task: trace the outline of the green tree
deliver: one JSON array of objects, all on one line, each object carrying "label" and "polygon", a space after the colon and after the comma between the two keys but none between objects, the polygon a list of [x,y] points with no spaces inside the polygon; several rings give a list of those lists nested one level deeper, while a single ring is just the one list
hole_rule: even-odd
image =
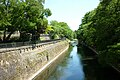
[{"label": "green tree", "polygon": [[114,64],[118,66],[120,58],[119,59],[120,54],[119,50],[120,46],[119,47],[120,38],[119,33],[120,35],[120,0],[101,0],[101,1],[97,8],[94,10],[86,14],[83,19],[79,29],[78,28],[77,35],[80,43],[82,40],[83,42],[97,50],[99,53],[99,61],[102,63],[106,64],[110,64],[114,65]]},{"label": "green tree", "polygon": [[[6,42],[9,41],[11,36],[15,31],[19,31],[20,33],[20,39],[22,40],[24,39],[23,35],[25,34],[32,33],[30,34],[39,36],[39,34],[44,32],[47,27],[48,21],[47,22],[47,17],[52,15],[51,11],[48,9],[44,9],[44,0],[1,0],[0,3],[0,30],[4,32],[4,35],[2,40],[4,41],[2,42]],[[9,32],[8,36],[7,33],[7,32]]]},{"label": "green tree", "polygon": [[50,32],[51,36],[53,39],[58,36],[60,37],[58,38],[64,38],[65,37],[71,40],[72,40],[74,36],[74,32],[70,29],[67,23],[63,22],[51,21],[50,25],[51,25],[53,29],[54,30]]}]

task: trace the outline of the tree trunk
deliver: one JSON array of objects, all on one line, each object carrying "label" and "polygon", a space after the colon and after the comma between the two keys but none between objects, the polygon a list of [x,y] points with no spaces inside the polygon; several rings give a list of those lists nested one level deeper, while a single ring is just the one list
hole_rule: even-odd
[{"label": "tree trunk", "polygon": [[13,33],[15,32],[13,31],[11,32],[10,33],[6,38],[6,41],[8,41]]},{"label": "tree trunk", "polygon": [[3,38],[3,43],[5,41],[6,37],[6,28],[4,29]]},{"label": "tree trunk", "polygon": [[11,36],[14,32],[15,31],[10,32],[6,38],[6,32],[7,32],[5,28],[3,39],[3,43],[4,42],[10,41],[9,40]]}]

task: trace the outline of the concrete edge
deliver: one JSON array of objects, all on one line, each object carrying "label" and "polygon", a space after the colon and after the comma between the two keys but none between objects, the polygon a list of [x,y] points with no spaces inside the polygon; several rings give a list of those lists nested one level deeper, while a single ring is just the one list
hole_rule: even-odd
[{"label": "concrete edge", "polygon": [[46,64],[39,70],[33,75],[28,79],[26,80],[32,80],[39,74],[44,70],[52,63],[60,56],[66,51],[68,50],[69,46],[69,44],[63,51],[59,53],[56,57],[51,60]]}]

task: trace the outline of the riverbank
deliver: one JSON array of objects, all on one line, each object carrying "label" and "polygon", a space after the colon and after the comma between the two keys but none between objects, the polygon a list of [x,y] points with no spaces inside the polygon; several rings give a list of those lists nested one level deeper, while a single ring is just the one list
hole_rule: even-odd
[{"label": "riverbank", "polygon": [[[31,77],[27,80],[31,80],[36,78],[34,77],[38,77],[36,76],[42,73],[42,71],[43,71],[49,66],[56,60],[64,53],[68,50],[69,46],[67,46],[63,51],[59,53],[58,51],[58,55],[57,55],[46,64],[39,70]],[[40,77],[40,79],[41,79],[41,78]],[[42,78],[42,80],[43,80],[43,79]]]},{"label": "riverbank", "polygon": [[82,62],[84,63],[84,69],[83,67],[85,75],[85,80],[120,80],[120,78],[119,74],[116,70],[111,67],[102,67],[97,60],[89,60],[91,61],[86,61]]},{"label": "riverbank", "polygon": [[85,80],[120,80],[120,78],[119,74],[120,76],[119,72],[118,72],[110,66],[104,67],[100,64],[97,58],[98,57],[93,56],[96,54],[94,52],[96,51],[91,50],[89,47],[85,46],[81,46],[83,45],[79,46],[78,50],[79,54],[81,54],[82,57],[83,67],[85,75]]},{"label": "riverbank", "polygon": [[[90,57],[94,58],[98,58],[99,60],[98,56],[99,58],[99,53],[93,48],[89,46],[85,45],[87,44],[82,43],[80,44],[88,48],[94,52],[92,54],[94,55]],[[110,63],[105,63],[109,66],[106,67],[111,67],[115,70],[120,74],[120,67],[117,67],[117,66]],[[83,60],[89,60],[90,58],[86,59]]]},{"label": "riverbank", "polygon": [[48,66],[47,64],[49,63],[50,65],[50,61],[56,57],[58,55],[60,55],[60,53],[68,48],[69,44],[67,41],[60,41],[58,42],[57,42],[50,44],[38,47],[37,47],[34,49],[33,50],[31,49],[27,51],[28,50],[22,52],[16,51],[18,50],[2,53],[1,52],[0,59],[0,80],[29,80],[36,76],[38,73],[38,71],[41,71],[46,68],[43,68],[45,65]]}]

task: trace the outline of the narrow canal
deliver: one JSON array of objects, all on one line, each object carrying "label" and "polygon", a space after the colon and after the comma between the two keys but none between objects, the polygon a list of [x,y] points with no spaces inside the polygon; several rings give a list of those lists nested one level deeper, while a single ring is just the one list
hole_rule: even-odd
[{"label": "narrow canal", "polygon": [[79,54],[77,54],[77,46],[74,46],[72,50],[69,55],[65,57],[65,58],[59,65],[53,73],[49,78],[48,80],[84,80],[85,76],[84,77],[83,66],[81,59],[81,55]]},{"label": "narrow canal", "polygon": [[[73,46],[75,47],[70,47],[70,49],[66,52],[64,56],[60,57],[55,63],[51,64],[51,66],[45,71],[46,75],[44,74],[42,75],[42,79],[41,77],[37,79],[34,80],[120,80],[120,74],[118,73],[114,70],[110,68],[104,68],[99,65],[97,61],[97,60],[84,61],[85,56],[83,55],[86,54],[91,54],[92,52],[91,50],[87,49],[81,47],[78,52],[77,46]],[[92,55],[87,55],[90,56]]]}]

